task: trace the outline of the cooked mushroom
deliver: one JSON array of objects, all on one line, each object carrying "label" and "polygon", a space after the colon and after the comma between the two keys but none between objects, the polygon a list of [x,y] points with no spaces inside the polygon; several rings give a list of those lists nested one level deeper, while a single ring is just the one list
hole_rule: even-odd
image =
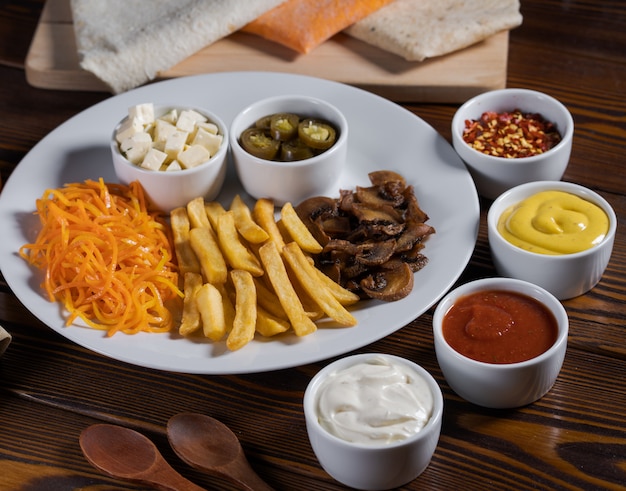
[{"label": "cooked mushroom", "polygon": [[372,298],[388,301],[395,301],[405,297],[411,292],[414,282],[414,277],[411,269],[408,264],[398,260],[389,262],[383,267],[377,269],[365,278],[361,280],[360,286],[366,295]]},{"label": "cooked mushroom", "polygon": [[427,264],[427,258],[420,252],[424,246],[423,241],[436,230],[426,223],[428,215],[420,208],[412,186],[407,186],[403,177],[395,172],[383,170],[370,173],[371,187],[356,187],[355,191],[341,190],[338,199],[319,197],[308,199],[296,207],[296,211],[316,238],[324,247],[322,253],[315,256],[316,264],[335,281],[364,298],[375,298],[390,301],[407,296],[413,286],[413,274]]}]

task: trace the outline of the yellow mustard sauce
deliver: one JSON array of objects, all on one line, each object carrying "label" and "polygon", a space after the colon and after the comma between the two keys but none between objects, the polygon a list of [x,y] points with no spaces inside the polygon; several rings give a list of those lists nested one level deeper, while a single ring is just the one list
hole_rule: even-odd
[{"label": "yellow mustard sauce", "polygon": [[575,253],[589,249],[603,240],[609,230],[609,220],[607,214],[598,206],[573,194],[561,191],[543,191],[531,196],[506,210],[499,218],[498,230],[505,239],[520,248],[537,253],[557,255]]}]

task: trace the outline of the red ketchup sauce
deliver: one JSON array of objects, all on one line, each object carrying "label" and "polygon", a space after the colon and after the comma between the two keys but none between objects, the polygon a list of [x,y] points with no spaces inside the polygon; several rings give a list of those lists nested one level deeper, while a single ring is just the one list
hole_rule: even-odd
[{"label": "red ketchup sauce", "polygon": [[556,318],[546,307],[536,300],[526,295],[505,291],[481,291],[459,298],[444,316],[442,328],[444,338],[452,348],[466,357],[483,362],[497,364],[506,364],[526,361],[547,351],[556,341],[558,330]]}]

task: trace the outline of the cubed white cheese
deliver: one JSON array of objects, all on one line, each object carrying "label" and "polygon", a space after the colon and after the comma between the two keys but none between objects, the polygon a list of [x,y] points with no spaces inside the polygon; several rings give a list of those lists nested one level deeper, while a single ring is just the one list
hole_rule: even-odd
[{"label": "cubed white cheese", "polygon": [[173,160],[166,168],[165,171],[173,171],[182,170],[182,168],[180,164],[177,160]]},{"label": "cubed white cheese", "polygon": [[191,109],[181,111],[176,123],[177,129],[185,131],[189,133],[193,132],[195,127],[197,123],[207,121],[207,118],[201,114]]},{"label": "cubed white cheese", "polygon": [[178,154],[184,150],[187,141],[188,135],[187,131],[182,131],[178,130],[169,135],[165,143],[164,151],[168,156],[171,161],[177,158]]},{"label": "cubed white cheese", "polygon": [[142,132],[140,132],[122,141],[120,145],[120,150],[128,160],[134,164],[140,164],[143,160],[145,156],[152,146],[152,140],[149,134]]},{"label": "cubed white cheese", "polygon": [[119,144],[126,139],[131,137],[137,133],[143,132],[143,125],[139,119],[129,117],[124,120],[120,125],[116,133],[116,139]]},{"label": "cubed white cheese", "polygon": [[165,161],[167,154],[156,149],[151,148],[146,155],[141,164],[141,167],[151,170],[159,170],[161,166]]},{"label": "cubed white cheese", "polygon": [[133,106],[129,108],[128,113],[130,118],[136,118],[144,125],[148,124],[153,122],[155,118],[154,111],[154,107],[152,103],[144,103]]},{"label": "cubed white cheese", "polygon": [[175,126],[178,118],[178,113],[177,109],[172,109],[166,113],[158,118],[169,123]]},{"label": "cubed white cheese", "polygon": [[222,135],[218,135],[210,133],[202,128],[198,128],[198,130],[192,142],[193,145],[201,145],[205,147],[209,152],[211,156],[215,155],[219,149],[222,143],[223,139]]},{"label": "cubed white cheese", "polygon": [[170,135],[177,131],[176,126],[166,121],[161,119],[156,119],[155,123],[153,135],[153,139],[155,143],[165,143]]},{"label": "cubed white cheese", "polygon": [[219,129],[217,125],[214,123],[207,121],[203,122],[199,122],[197,125],[198,129],[202,129],[206,131],[215,135],[219,133]]},{"label": "cubed white cheese", "polygon": [[178,160],[183,168],[187,169],[195,167],[209,160],[211,156],[208,150],[204,147],[200,145],[192,145],[178,155]]}]

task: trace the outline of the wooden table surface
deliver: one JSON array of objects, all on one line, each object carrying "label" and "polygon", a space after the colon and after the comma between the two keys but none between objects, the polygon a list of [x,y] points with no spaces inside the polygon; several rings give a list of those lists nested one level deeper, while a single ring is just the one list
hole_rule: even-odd
[{"label": "wooden table surface", "polygon": [[[543,90],[569,106],[576,125],[571,161],[563,179],[591,187],[613,204],[619,223],[612,259],[602,280],[590,293],[564,302],[570,321],[569,346],[562,371],[553,389],[542,400],[521,409],[500,411],[483,409],[465,402],[452,392],[441,375],[432,347],[432,309],[392,335],[360,350],[386,352],[416,360],[436,377],[445,395],[445,414],[441,437],[431,466],[404,490],[562,489],[622,489],[626,482],[626,233],[622,225],[626,219],[626,4],[620,1],[593,2],[586,0],[522,0],[523,25],[511,33],[507,85]],[[181,375],[133,366],[95,354],[62,338],[24,309],[2,278],[0,282],[0,322],[14,337],[0,364],[0,490],[99,490],[141,489],[99,474],[83,457],[77,440],[82,429],[96,422],[112,422],[138,429],[151,437],[177,470],[206,489],[232,489],[227,483],[191,470],[168,449],[164,428],[169,417],[184,410],[211,414],[230,426],[239,437],[253,467],[277,490],[344,490],[321,469],[308,444],[302,411],[302,395],[309,379],[325,362],[268,373],[231,376]],[[27,85],[22,67],[44,0],[4,0],[0,6],[0,170],[3,182],[39,139],[72,116],[111,95],[99,92],[70,92],[36,89]],[[474,254],[460,282],[495,274],[487,245],[485,218],[489,203],[483,200],[479,236]],[[448,140],[455,105],[403,104],[433,126]]]}]

